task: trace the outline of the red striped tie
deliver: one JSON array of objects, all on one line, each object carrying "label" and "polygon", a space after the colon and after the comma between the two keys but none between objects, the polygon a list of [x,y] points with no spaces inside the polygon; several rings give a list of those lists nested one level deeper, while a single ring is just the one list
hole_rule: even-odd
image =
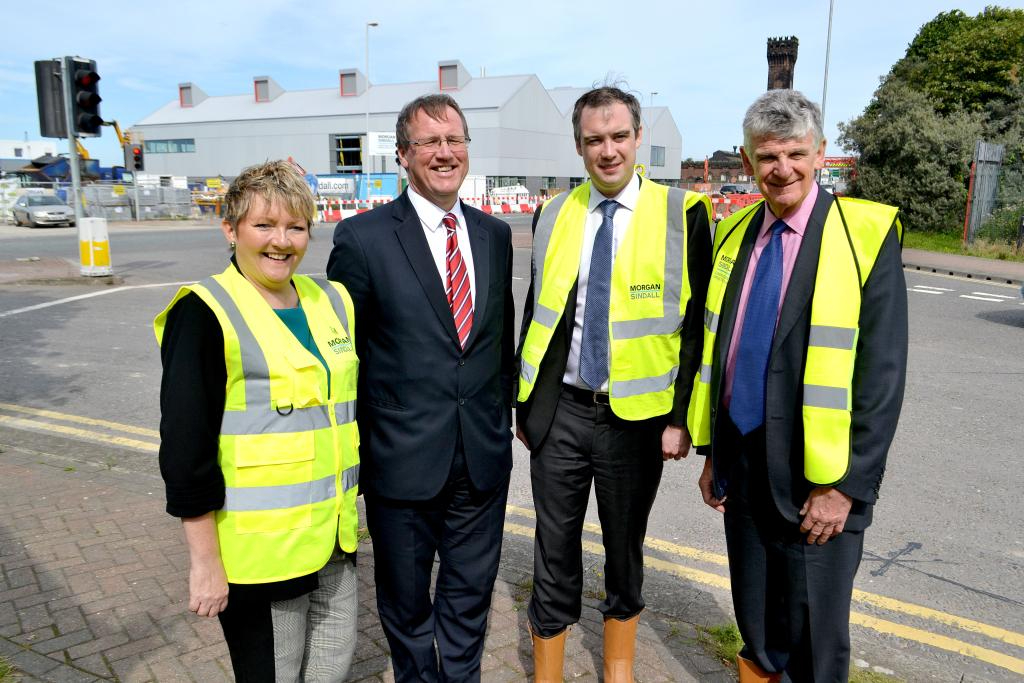
[{"label": "red striped tie", "polygon": [[447,231],[446,254],[447,271],[446,276],[446,294],[454,319],[460,344],[464,348],[472,327],[473,319],[473,306],[468,271],[460,251],[456,232],[457,220],[453,213],[448,213],[443,217],[442,222]]}]

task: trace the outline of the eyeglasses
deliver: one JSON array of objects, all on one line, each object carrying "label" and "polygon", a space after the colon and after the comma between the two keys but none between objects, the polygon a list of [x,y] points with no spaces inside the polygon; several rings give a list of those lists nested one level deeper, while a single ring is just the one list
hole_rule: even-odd
[{"label": "eyeglasses", "polygon": [[468,136],[449,136],[447,137],[432,137],[419,140],[409,140],[409,144],[424,151],[435,152],[441,148],[442,143],[447,143],[450,150],[456,151],[463,150],[471,140]]}]

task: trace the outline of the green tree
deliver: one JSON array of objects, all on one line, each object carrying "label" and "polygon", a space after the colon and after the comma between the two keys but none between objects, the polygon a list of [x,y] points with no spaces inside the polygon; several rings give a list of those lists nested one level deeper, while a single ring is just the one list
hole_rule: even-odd
[{"label": "green tree", "polygon": [[1007,145],[1007,173],[1001,188],[1012,196],[1019,195],[1020,172],[1014,173],[1024,158],[1024,10],[989,7],[973,18],[958,10],[941,13],[922,27],[902,58],[892,68],[861,115],[840,125],[839,145],[859,154],[858,174],[851,188],[853,194],[901,206],[907,229],[956,232],[962,229],[966,198],[966,185],[975,141],[980,138]]},{"label": "green tree", "polygon": [[839,145],[860,155],[853,194],[901,207],[904,225],[907,229],[936,231],[962,224],[966,195],[964,182],[973,151],[974,142],[982,130],[980,119],[961,110],[943,114],[936,111],[927,96],[896,80],[891,79],[881,85],[864,114],[848,123],[840,123]]}]

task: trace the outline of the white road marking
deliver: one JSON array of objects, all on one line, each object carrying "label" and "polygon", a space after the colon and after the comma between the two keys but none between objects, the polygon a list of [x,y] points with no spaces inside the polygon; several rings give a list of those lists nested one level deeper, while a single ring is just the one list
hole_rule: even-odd
[{"label": "white road marking", "polygon": [[945,292],[939,291],[935,291],[927,289],[907,288],[907,291],[918,293],[932,294],[939,295],[943,294]]},{"label": "white road marking", "polygon": [[950,292],[955,290],[949,288],[937,287],[922,285],[916,285],[914,286],[916,289],[935,290],[943,292]]},{"label": "white road marking", "polygon": [[986,292],[972,292],[972,294],[982,296],[990,297],[994,297],[1006,300],[1014,299],[1018,298],[1014,296],[1002,295]]},{"label": "white road marking", "polygon": [[39,310],[45,308],[72,302],[104,295],[136,289],[161,287],[178,286],[195,283],[195,281],[161,283],[142,285],[132,285],[103,290],[61,299],[12,310],[0,312],[0,318],[6,317],[17,314]]},{"label": "white road marking", "polygon": [[960,295],[960,298],[991,302],[1002,302],[1005,300],[986,296]]}]

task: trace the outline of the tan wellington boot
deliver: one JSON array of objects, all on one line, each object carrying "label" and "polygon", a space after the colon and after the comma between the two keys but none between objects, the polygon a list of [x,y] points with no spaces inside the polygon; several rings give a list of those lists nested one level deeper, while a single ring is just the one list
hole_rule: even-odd
[{"label": "tan wellington boot", "polygon": [[639,620],[639,614],[629,619],[624,621],[613,618],[604,618],[604,679],[606,683],[633,683],[633,662],[634,658],[636,633]]},{"label": "tan wellington boot", "polygon": [[737,656],[737,666],[739,677],[739,683],[776,683],[781,680],[781,674],[775,673],[771,674],[766,672],[751,660]]},{"label": "tan wellington boot", "polygon": [[533,647],[535,683],[563,683],[563,674],[564,650],[568,629],[552,637],[543,638],[531,632]]}]

